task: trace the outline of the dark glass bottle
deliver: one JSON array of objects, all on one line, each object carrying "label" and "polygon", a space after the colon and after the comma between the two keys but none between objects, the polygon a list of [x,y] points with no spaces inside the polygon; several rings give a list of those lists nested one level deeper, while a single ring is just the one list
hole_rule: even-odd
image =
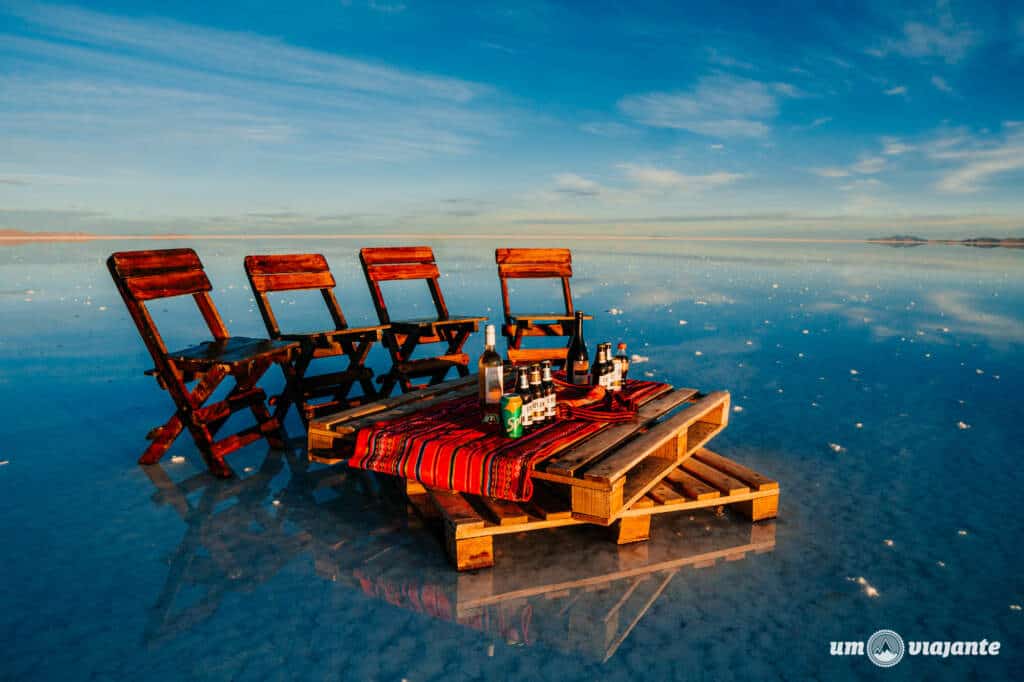
[{"label": "dark glass bottle", "polygon": [[485,349],[478,361],[478,392],[484,423],[500,424],[500,404],[503,393],[503,363],[501,357],[495,350],[495,344],[496,334],[494,325],[487,325],[485,329]]},{"label": "dark glass bottle", "polygon": [[533,410],[531,416],[531,420],[534,426],[538,427],[547,423],[547,413],[542,384],[540,369],[538,365],[531,365],[529,372],[529,381],[532,399]]},{"label": "dark glass bottle", "polygon": [[533,430],[534,424],[532,418],[533,408],[532,404],[533,398],[529,382],[528,371],[526,367],[521,367],[518,369],[517,392],[522,401],[522,419],[521,421],[524,433]]},{"label": "dark glass bottle", "polygon": [[542,386],[544,397],[545,410],[548,421],[553,422],[556,417],[556,391],[553,380],[551,370],[551,361],[544,361],[542,364]]},{"label": "dark glass bottle", "polygon": [[626,351],[627,347],[625,342],[620,342],[617,347],[617,352],[616,359],[618,366],[618,383],[620,388],[625,384],[629,370],[630,360]]},{"label": "dark glass bottle", "polygon": [[591,378],[591,370],[587,346],[583,336],[583,313],[578,311],[575,315],[575,329],[568,348],[566,363],[566,370],[569,382],[575,385],[589,385]]}]

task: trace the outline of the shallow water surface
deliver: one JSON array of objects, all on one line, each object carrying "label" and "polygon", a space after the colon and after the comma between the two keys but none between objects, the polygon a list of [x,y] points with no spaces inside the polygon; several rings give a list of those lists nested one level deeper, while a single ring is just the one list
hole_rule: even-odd
[{"label": "shallow water surface", "polygon": [[[104,268],[111,250],[167,246],[134,242],[20,245],[0,249],[0,397],[6,417],[0,427],[0,540],[5,548],[0,627],[9,645],[0,667],[0,679],[532,679],[555,680],[679,679],[1012,678],[1024,672],[1021,485],[1024,429],[1024,253],[951,247],[892,248],[864,245],[573,242],[576,306],[595,315],[586,338],[628,341],[636,375],[707,390],[730,390],[735,412],[711,447],[781,482],[780,518],[755,525],[713,510],[656,517],[650,543],[617,548],[600,528],[575,528],[496,539],[497,568],[460,576],[447,566],[438,539],[370,476],[306,463],[302,430],[293,413],[288,421],[292,447],[281,453],[258,443],[229,457],[239,479],[213,481],[187,437],[155,468],[135,465],[147,431],[170,415],[171,401],[143,372],[151,363]],[[352,325],[375,320],[351,241],[197,242],[225,321],[234,335],[265,334],[241,270],[246,253],[314,250],[326,253],[338,280],[338,297]],[[451,312],[502,314],[491,239],[434,243]],[[880,628],[892,628],[909,640],[999,640],[999,657],[948,659],[909,657],[884,673],[861,657],[830,657],[831,640],[863,640]],[[171,347],[198,342],[201,321],[185,300],[156,303],[153,309]],[[324,325],[323,303],[310,295],[274,295],[283,326],[309,330]],[[430,305],[424,287],[400,291],[402,313],[423,315]],[[530,282],[512,292],[531,310],[558,293]],[[387,356],[376,347],[370,365],[384,372]],[[475,337],[466,348],[475,356],[483,340]]]}]

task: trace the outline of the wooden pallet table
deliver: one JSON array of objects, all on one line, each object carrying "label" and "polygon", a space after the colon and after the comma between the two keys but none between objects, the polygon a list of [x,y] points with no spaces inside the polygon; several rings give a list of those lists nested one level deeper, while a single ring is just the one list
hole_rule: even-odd
[{"label": "wooden pallet table", "polygon": [[[440,513],[445,519],[448,552],[459,571],[493,566],[493,535],[588,523],[609,526],[617,523],[617,542],[624,543],[647,540],[652,514],[730,504],[753,521],[776,516],[779,484],[703,447],[728,424],[730,401],[728,392],[719,391],[704,395],[695,389],[666,387],[641,405],[636,421],[608,425],[585,440],[558,451],[535,465],[531,475],[536,492],[529,503],[519,504],[442,490],[427,490],[413,481],[406,488],[412,504],[428,515]],[[355,408],[310,422],[308,456],[315,461],[331,464],[347,460],[355,432],[380,420],[406,415],[450,399],[476,392],[475,375]]]}]

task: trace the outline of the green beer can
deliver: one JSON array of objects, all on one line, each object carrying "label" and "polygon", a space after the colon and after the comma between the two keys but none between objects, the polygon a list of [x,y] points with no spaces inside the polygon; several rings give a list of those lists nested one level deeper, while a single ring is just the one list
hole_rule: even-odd
[{"label": "green beer can", "polygon": [[501,415],[503,431],[504,435],[509,438],[519,438],[523,435],[522,418],[522,400],[520,396],[512,394],[502,396],[501,403]]}]

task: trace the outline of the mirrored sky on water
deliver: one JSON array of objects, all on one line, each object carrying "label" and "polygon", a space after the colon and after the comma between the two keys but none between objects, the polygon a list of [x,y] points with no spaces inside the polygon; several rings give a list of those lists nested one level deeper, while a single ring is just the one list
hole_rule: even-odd
[{"label": "mirrored sky on water", "polygon": [[[886,626],[911,639],[1001,640],[1000,657],[942,661],[906,658],[891,674],[906,679],[977,676],[998,679],[1022,670],[1024,588],[1018,544],[1024,524],[1017,508],[1024,424],[1017,395],[1024,387],[1024,253],[956,247],[891,248],[871,245],[572,241],[576,306],[596,315],[585,331],[589,342],[627,341],[635,374],[694,388],[731,390],[734,409],[729,426],[710,447],[781,482],[779,520],[753,526],[726,511],[661,515],[647,545],[618,548],[596,527],[498,538],[496,569],[459,576],[447,566],[441,546],[378,482],[357,473],[305,465],[301,429],[293,414],[288,426],[294,448],[281,454],[258,444],[229,457],[239,480],[212,481],[188,439],[179,440],[160,467],[137,467],[146,431],[168,417],[171,402],[142,371],[151,365],[103,265],[110,251],[149,243],[35,244],[0,249],[0,396],[7,417],[0,426],[0,480],[7,587],[0,597],[0,632],[15,645],[0,668],[0,677],[16,679],[438,679],[649,679],[866,678],[875,672],[868,660],[829,657],[828,641],[861,639]],[[355,252],[366,241],[199,241],[222,315],[234,335],[263,335],[262,323],[246,288],[241,258],[248,253],[314,250],[325,253],[338,280],[338,297],[352,325],[374,320]],[[434,242],[451,311],[501,315],[491,239]],[[198,315],[176,300],[153,308],[171,347],[200,341]],[[322,325],[321,301],[291,294],[273,298],[283,324],[309,330]],[[511,293],[533,308],[557,293],[523,284]],[[400,303],[411,314],[429,304],[425,291],[408,290]],[[377,347],[370,365],[383,372],[386,354]],[[483,339],[473,338],[467,350],[475,356]]]}]

